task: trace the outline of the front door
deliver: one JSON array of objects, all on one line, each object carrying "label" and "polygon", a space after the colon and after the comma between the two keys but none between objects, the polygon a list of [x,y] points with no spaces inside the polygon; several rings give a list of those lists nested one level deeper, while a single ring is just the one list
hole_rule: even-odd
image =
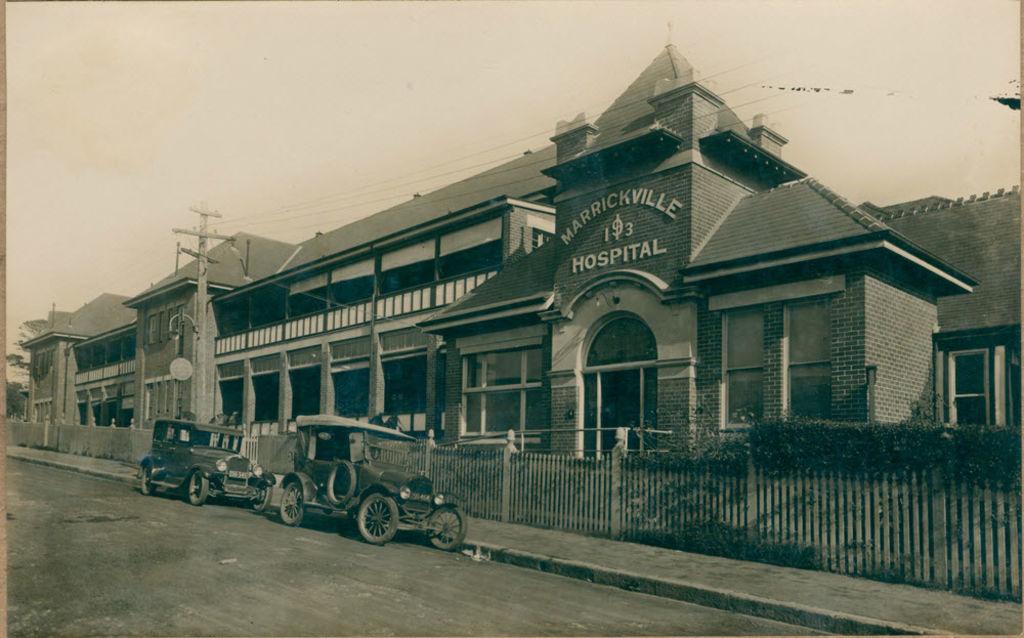
[{"label": "front door", "polygon": [[657,377],[655,368],[637,368],[621,370],[603,371],[585,375],[585,404],[587,409],[584,420],[584,450],[589,453],[609,452],[614,446],[616,428],[623,427],[628,429],[628,446],[630,450],[654,448],[655,442],[653,433],[642,431],[652,429],[655,425],[657,398]]}]

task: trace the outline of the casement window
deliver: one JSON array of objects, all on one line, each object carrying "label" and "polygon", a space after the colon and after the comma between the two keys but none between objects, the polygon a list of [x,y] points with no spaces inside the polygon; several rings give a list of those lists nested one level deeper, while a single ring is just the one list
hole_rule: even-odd
[{"label": "casement window", "polygon": [[951,352],[949,356],[949,410],[950,422],[965,424],[989,424],[989,349],[977,349]]},{"label": "casement window", "polygon": [[369,259],[358,262],[354,262],[336,269],[331,273],[330,296],[333,305],[344,306],[371,299],[373,293],[375,277],[373,260]]},{"label": "casement window", "polygon": [[829,299],[790,304],[786,305],[786,321],[785,328],[788,346],[788,368],[787,372],[788,408],[790,414],[803,417],[827,419],[831,417],[831,373],[830,352],[831,336]]},{"label": "casement window", "polygon": [[746,424],[761,417],[763,413],[763,313],[760,307],[730,311],[725,314],[723,331],[725,411],[725,425]]},{"label": "casement window", "polygon": [[288,316],[293,317],[298,317],[325,310],[327,306],[327,277],[326,272],[291,283],[289,287],[288,306]]},{"label": "casement window", "polygon": [[440,238],[438,270],[440,278],[447,278],[484,269],[498,268],[502,258],[502,221],[500,217],[449,233]]},{"label": "casement window", "polygon": [[545,426],[547,418],[543,413],[541,348],[521,349],[474,354],[463,357],[463,434],[474,435],[505,432],[510,429],[518,431]]},{"label": "casement window", "polygon": [[380,292],[386,294],[426,284],[432,282],[435,277],[435,240],[432,239],[413,244],[406,247],[381,255]]},{"label": "casement window", "polygon": [[389,359],[382,361],[382,369],[384,380],[384,414],[388,417],[397,417],[402,430],[425,431],[426,424],[427,359],[426,354]]},{"label": "casement window", "polygon": [[158,342],[159,338],[159,322],[160,318],[158,313],[153,313],[148,316],[147,321],[148,322],[146,344],[154,344]]}]

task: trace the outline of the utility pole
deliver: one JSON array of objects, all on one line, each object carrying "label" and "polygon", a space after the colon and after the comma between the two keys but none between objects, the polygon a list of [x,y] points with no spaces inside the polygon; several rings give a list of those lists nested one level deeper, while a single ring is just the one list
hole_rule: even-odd
[{"label": "utility pole", "polygon": [[232,237],[208,232],[208,222],[210,217],[221,218],[222,214],[207,209],[205,202],[199,206],[193,206],[189,209],[200,216],[200,225],[198,230],[172,228],[175,233],[198,237],[198,253],[182,250],[197,257],[198,270],[194,328],[195,340],[192,383],[191,388],[191,407],[197,421],[201,423],[209,422],[213,416],[213,389],[208,380],[208,376],[212,369],[213,336],[208,316],[208,269],[209,259],[207,254],[208,240],[212,238],[233,241]]}]

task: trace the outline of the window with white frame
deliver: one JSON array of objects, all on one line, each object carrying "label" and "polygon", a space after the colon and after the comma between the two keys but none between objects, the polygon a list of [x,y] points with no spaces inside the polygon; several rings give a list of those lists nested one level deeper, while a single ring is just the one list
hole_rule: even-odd
[{"label": "window with white frame", "polygon": [[971,424],[985,424],[989,422],[989,406],[988,349],[956,351],[950,353],[949,368],[949,407],[950,421],[954,423]]},{"label": "window with white frame", "polygon": [[763,313],[760,307],[729,311],[725,316],[723,340],[725,379],[724,387],[725,395],[725,425],[745,424],[762,416],[763,411]]},{"label": "window with white frame", "polygon": [[518,431],[542,427],[546,422],[543,407],[541,384],[542,370],[540,347],[473,354],[463,357],[463,434],[474,435],[505,432],[510,429]]},{"label": "window with white frame", "polygon": [[788,348],[788,363],[787,380],[789,413],[795,416],[828,419],[831,415],[831,371],[830,350],[831,338],[830,315],[830,302],[827,298],[813,301],[788,304],[786,308],[786,333]]}]

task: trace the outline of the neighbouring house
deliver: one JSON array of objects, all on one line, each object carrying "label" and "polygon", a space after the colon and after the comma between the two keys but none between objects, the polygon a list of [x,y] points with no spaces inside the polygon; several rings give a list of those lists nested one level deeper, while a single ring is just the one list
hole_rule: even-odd
[{"label": "neighbouring house", "polygon": [[[148,427],[159,417],[178,417],[191,414],[205,422],[217,415],[238,412],[237,406],[223,405],[212,391],[213,348],[207,348],[205,361],[196,361],[196,311],[198,262],[194,259],[142,292],[126,300],[125,304],[137,312],[138,320],[134,327],[135,358],[137,371],[134,390],[140,408],[135,419]],[[233,235],[233,240],[220,243],[209,250],[208,288],[212,299],[255,280],[271,276],[296,252],[296,246],[287,243],[242,232]],[[170,364],[177,358],[187,359],[195,370],[203,368],[209,380],[204,392],[197,387],[195,376],[186,380],[177,380],[170,375]],[[208,313],[208,332],[216,335],[216,326],[212,313]]]},{"label": "neighbouring house", "polygon": [[[30,374],[27,418],[31,421],[54,424],[79,422],[80,391],[84,391],[89,408],[86,415],[91,421],[107,424],[118,416],[118,407],[124,394],[124,384],[131,381],[132,372],[130,363],[121,366],[123,352],[118,348],[112,374],[102,379],[94,379],[102,383],[88,383],[81,388],[77,386],[79,360],[73,354],[78,344],[94,342],[96,337],[122,332],[135,323],[135,312],[124,306],[125,296],[103,293],[73,312],[53,311],[49,314],[49,325],[42,333],[22,344],[30,357]],[[103,362],[105,368],[107,354],[104,350]],[[91,361],[87,364],[90,369],[94,368]],[[93,412],[92,405],[97,407],[98,411]]]},{"label": "neighbouring house", "polygon": [[939,256],[980,281],[971,294],[943,297],[938,300],[938,331],[934,334],[936,414],[946,422],[962,422],[1020,427],[1021,386],[1020,369],[1021,347],[1020,319],[1021,271],[1021,200],[1019,190],[1001,191],[953,200],[935,197],[875,209],[881,219],[931,253]]}]

